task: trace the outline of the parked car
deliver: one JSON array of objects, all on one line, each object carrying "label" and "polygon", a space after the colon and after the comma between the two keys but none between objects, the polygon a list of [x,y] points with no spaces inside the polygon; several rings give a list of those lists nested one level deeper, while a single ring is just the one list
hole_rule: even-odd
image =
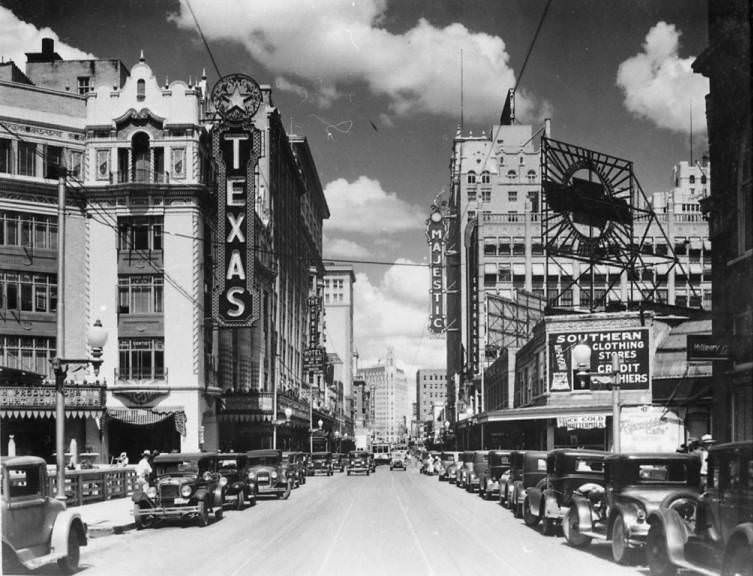
[{"label": "parked car", "polygon": [[522,465],[519,479],[514,481],[512,494],[510,497],[510,507],[515,517],[520,518],[523,516],[523,506],[528,488],[541,487],[546,482],[547,468],[546,460],[547,456],[547,452],[543,451],[526,451],[523,455]]},{"label": "parked car", "polygon": [[254,481],[249,479],[245,473],[246,463],[246,458],[245,454],[237,453],[219,453],[218,458],[219,474],[226,480],[225,489],[225,503],[233,503],[238,510],[242,510],[247,504],[253,506],[256,502],[256,485]]},{"label": "parked car", "polygon": [[64,502],[57,500],[48,493],[48,479],[45,459],[33,456],[16,456],[1,458],[1,497],[3,574],[14,571],[21,566],[31,570],[56,561],[63,572],[72,573],[78,569],[81,546],[87,546],[87,527],[78,513],[67,508]]},{"label": "parked car", "polygon": [[509,459],[510,466],[507,472],[500,477],[500,496],[499,494],[500,503],[507,508],[511,508],[511,499],[515,482],[520,480],[522,472],[524,454],[525,450],[515,450],[510,452]]},{"label": "parked car", "polygon": [[488,472],[488,450],[476,450],[474,453],[472,465],[465,487],[466,491],[471,492],[477,492],[480,488],[480,477]]},{"label": "parked car", "polygon": [[246,474],[249,480],[256,481],[257,495],[273,495],[281,499],[286,499],[290,496],[293,481],[288,475],[287,471],[283,465],[282,451],[273,449],[246,451]]},{"label": "parked car", "polygon": [[570,506],[573,494],[586,495],[593,491],[604,494],[604,460],[608,453],[601,451],[566,449],[557,449],[548,453],[546,461],[547,473],[545,485],[528,487],[523,505],[523,517],[526,524],[533,527],[541,522],[544,535],[553,535]]},{"label": "parked car", "polygon": [[283,463],[286,470],[287,476],[291,479],[293,488],[298,488],[301,484],[305,483],[306,476],[305,471],[305,463],[301,456],[303,454],[299,452],[283,452]]},{"label": "parked car", "polygon": [[499,495],[500,479],[509,469],[509,450],[493,450],[488,452],[488,467],[479,476],[479,493],[482,498],[490,500]]},{"label": "parked car", "polygon": [[456,487],[465,488],[471,472],[472,471],[474,456],[475,455],[474,451],[463,451],[460,456],[460,461],[456,471]]},{"label": "parked car", "polygon": [[455,473],[460,452],[446,451],[441,452],[439,457],[438,476],[439,482],[444,481],[455,482]]},{"label": "parked car", "polygon": [[675,576],[678,567],[705,573],[720,573],[725,576],[738,575],[753,576],[753,441],[714,445],[708,452],[707,490],[694,502],[694,514],[691,521],[679,511],[663,504],[648,515],[649,530],[646,547],[646,555],[652,576]]},{"label": "parked car", "polygon": [[347,460],[347,455],[342,453],[337,452],[332,454],[332,461],[333,469],[340,472],[344,472]]},{"label": "parked car", "polygon": [[406,450],[393,450],[390,454],[390,460],[389,465],[391,471],[397,468],[406,471]]},{"label": "parked car", "polygon": [[571,507],[562,522],[562,530],[569,545],[576,547],[586,547],[594,538],[604,541],[611,541],[612,555],[615,562],[626,564],[636,561],[645,543],[649,528],[647,518],[659,508],[674,509],[684,515],[689,503],[698,497],[700,482],[700,460],[696,455],[672,453],[663,454],[643,453],[611,454],[604,459],[605,475],[605,491],[600,495],[596,490],[587,495],[573,494]]},{"label": "parked car", "polygon": [[181,521],[195,519],[201,527],[209,524],[209,514],[213,514],[215,520],[221,519],[223,512],[226,479],[222,479],[219,469],[218,453],[167,453],[156,456],[152,464],[154,477],[154,483],[145,490],[137,489],[132,496],[134,503],[134,520],[138,530],[151,526],[156,522],[168,519],[177,519]]},{"label": "parked car", "polygon": [[371,471],[371,466],[369,462],[369,456],[367,452],[363,451],[351,451],[349,454],[347,472],[348,477],[353,473],[364,473],[368,476]]},{"label": "parked car", "polygon": [[311,460],[312,460],[313,468],[312,475],[316,475],[317,473],[321,473],[330,476],[333,474],[332,455],[330,452],[313,452]]}]

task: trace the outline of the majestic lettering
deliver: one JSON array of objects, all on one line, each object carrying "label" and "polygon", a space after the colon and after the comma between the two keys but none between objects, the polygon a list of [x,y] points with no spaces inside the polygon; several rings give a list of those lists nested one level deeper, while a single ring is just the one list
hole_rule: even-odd
[{"label": "majestic lettering", "polygon": [[444,249],[446,231],[441,212],[437,206],[433,204],[431,216],[427,221],[427,239],[429,246],[430,275],[431,279],[430,288],[430,310],[429,329],[435,333],[442,333],[445,329],[444,297],[443,284]]}]

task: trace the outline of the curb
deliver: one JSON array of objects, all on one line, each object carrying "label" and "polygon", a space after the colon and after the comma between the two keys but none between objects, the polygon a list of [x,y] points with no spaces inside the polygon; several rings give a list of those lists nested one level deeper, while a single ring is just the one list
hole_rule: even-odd
[{"label": "curb", "polygon": [[115,534],[121,534],[135,528],[135,522],[130,522],[130,523],[115,525],[96,527],[89,526],[88,531],[88,538],[99,538]]}]

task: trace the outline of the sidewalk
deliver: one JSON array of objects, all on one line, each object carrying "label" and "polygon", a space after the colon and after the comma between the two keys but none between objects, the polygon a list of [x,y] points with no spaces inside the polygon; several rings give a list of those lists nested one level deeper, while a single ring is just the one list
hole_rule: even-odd
[{"label": "sidewalk", "polygon": [[133,503],[130,496],[71,507],[69,509],[80,514],[82,519],[87,525],[90,538],[96,538],[113,534],[119,534],[135,527],[134,518],[132,513]]}]

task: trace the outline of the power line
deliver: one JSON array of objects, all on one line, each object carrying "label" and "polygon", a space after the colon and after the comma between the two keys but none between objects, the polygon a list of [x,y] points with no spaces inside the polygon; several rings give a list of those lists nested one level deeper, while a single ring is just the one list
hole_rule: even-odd
[{"label": "power line", "polygon": [[189,0],[184,0],[192,16],[194,21],[203,43],[211,60],[215,70],[219,78],[223,77],[221,73],[203,32],[196,16],[192,8]]},{"label": "power line", "polygon": [[552,0],[547,0],[547,2],[540,18],[538,25],[528,49],[522,66],[515,85],[514,90],[516,92],[524,73],[530,56],[532,52],[537,39],[551,4]]}]

